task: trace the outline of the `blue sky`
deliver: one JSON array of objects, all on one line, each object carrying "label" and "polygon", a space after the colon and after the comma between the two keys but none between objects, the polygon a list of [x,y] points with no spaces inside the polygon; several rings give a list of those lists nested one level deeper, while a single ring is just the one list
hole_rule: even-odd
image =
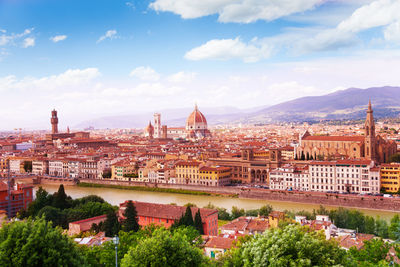
[{"label": "blue sky", "polygon": [[127,114],[181,107],[191,107],[196,101],[201,106],[233,106],[241,108],[275,104],[306,95],[319,95],[350,87],[367,87],[385,85],[399,85],[400,49],[400,0],[293,0],[287,1],[265,0],[154,0],[146,1],[90,0],[0,0],[0,92],[4,104],[0,105],[0,129],[25,128],[47,128],[50,109],[56,108],[63,117],[65,124],[74,125],[85,119],[114,114]]}]

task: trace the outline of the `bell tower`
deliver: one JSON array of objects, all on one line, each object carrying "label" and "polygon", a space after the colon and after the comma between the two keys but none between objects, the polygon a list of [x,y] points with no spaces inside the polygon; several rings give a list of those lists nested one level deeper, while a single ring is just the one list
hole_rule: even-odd
[{"label": "bell tower", "polygon": [[162,128],[161,127],[161,114],[159,113],[155,113],[154,116],[154,138],[159,138],[163,137],[161,135]]},{"label": "bell tower", "polygon": [[52,134],[57,134],[58,132],[58,122],[57,111],[54,109],[51,113],[51,118],[52,130]]},{"label": "bell tower", "polygon": [[366,119],[365,124],[365,152],[364,154],[365,158],[372,160],[376,160],[376,150],[375,152],[376,146],[375,129],[375,125],[373,116],[373,112],[372,108],[371,101],[369,101]]}]

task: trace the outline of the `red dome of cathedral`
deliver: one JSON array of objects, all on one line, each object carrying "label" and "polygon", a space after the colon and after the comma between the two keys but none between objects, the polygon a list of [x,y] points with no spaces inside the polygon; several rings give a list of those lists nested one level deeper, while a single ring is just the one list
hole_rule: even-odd
[{"label": "red dome of cathedral", "polygon": [[205,117],[198,109],[197,104],[195,107],[195,110],[191,113],[187,119],[186,124],[186,129],[189,130],[203,129],[207,129],[207,121]]}]

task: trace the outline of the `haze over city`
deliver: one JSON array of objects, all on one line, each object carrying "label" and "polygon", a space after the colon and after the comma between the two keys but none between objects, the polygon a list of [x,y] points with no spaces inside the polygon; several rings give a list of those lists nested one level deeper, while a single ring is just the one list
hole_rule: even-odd
[{"label": "haze over city", "polygon": [[321,95],[352,87],[363,88],[400,84],[398,69],[400,61],[400,2],[393,0],[375,0],[328,1],[316,0],[282,1],[192,1],[157,0],[153,1],[52,1],[6,0],[0,2],[0,86],[1,100],[0,113],[1,129],[10,130],[15,128],[36,129],[48,129],[48,111],[54,108],[60,111],[63,127],[76,125],[83,121],[107,115],[128,115],[177,108],[192,108],[196,102],[202,108],[228,106],[243,109],[261,106],[269,106],[304,96]]}]

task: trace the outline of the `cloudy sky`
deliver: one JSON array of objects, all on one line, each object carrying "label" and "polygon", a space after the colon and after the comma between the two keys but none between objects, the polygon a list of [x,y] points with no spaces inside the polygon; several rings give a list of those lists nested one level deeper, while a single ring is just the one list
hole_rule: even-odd
[{"label": "cloudy sky", "polygon": [[0,129],[27,128],[49,128],[50,109],[57,108],[62,125],[75,125],[86,119],[113,114],[127,114],[181,107],[192,107],[196,101],[199,106],[234,106],[240,108],[269,105],[307,95],[319,95],[350,87],[364,88],[385,85],[400,85],[400,0],[149,0],[0,0]]}]

